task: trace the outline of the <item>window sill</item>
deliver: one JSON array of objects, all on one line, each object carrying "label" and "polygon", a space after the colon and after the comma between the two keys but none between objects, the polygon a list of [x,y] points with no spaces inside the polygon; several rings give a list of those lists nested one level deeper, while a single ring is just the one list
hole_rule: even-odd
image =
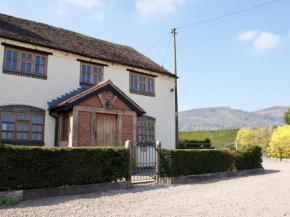
[{"label": "window sill", "polygon": [[47,76],[45,75],[31,73],[27,73],[18,71],[6,70],[4,68],[3,73],[4,74],[14,75],[18,76],[27,77],[39,79],[43,80],[47,80]]},{"label": "window sill", "polygon": [[135,94],[146,96],[155,97],[156,94],[154,93],[143,92],[132,90],[130,90],[130,93]]}]

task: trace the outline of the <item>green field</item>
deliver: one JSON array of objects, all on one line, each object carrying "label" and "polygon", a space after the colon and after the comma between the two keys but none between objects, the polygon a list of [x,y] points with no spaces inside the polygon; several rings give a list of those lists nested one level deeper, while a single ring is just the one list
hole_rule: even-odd
[{"label": "green field", "polygon": [[206,139],[209,138],[212,144],[231,143],[235,141],[238,133],[239,129],[231,129],[229,130],[217,130],[199,131],[195,131],[179,132],[179,140],[194,140],[201,141]]}]

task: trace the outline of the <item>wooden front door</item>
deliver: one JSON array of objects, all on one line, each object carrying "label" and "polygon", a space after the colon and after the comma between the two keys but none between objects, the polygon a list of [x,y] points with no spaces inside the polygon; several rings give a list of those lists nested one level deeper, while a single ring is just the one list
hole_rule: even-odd
[{"label": "wooden front door", "polygon": [[96,117],[96,136],[95,143],[96,141],[96,146],[118,146],[117,141],[117,134],[118,130],[117,119],[117,115],[105,114],[98,114],[97,112]]}]

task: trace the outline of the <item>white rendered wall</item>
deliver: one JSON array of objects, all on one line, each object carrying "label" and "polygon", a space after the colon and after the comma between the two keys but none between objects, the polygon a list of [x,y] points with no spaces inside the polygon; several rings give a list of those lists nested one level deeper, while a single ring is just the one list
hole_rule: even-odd
[{"label": "white rendered wall", "polygon": [[[54,142],[55,122],[54,118],[48,115],[48,108],[47,103],[54,99],[79,87],[80,67],[80,62],[76,60],[78,58],[86,60],[91,60],[87,58],[45,48],[38,47],[37,49],[54,53],[48,57],[47,80],[11,75],[3,74],[3,68],[4,46],[0,44],[0,105],[21,104],[38,107],[46,110],[45,127],[45,146],[54,146]],[[147,112],[145,114],[156,118],[155,132],[156,140],[162,141],[162,148],[175,148],[175,116],[174,91],[170,93],[170,89],[174,87],[174,78],[147,71],[149,73],[157,75],[155,79],[155,97],[132,94],[129,91],[129,71],[125,70],[129,67],[104,62],[110,66],[104,68],[104,79],[109,79]],[[34,46],[30,46],[26,44],[11,41],[0,38],[0,43],[4,42],[25,47],[37,48]],[[138,71],[146,71],[135,68]],[[98,62],[102,61],[94,60]]]}]

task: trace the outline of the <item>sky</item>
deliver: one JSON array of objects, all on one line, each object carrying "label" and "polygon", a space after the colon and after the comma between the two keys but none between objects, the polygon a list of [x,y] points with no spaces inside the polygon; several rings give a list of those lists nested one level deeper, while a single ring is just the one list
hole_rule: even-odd
[{"label": "sky", "polygon": [[48,1],[40,0],[1,0],[0,14],[2,13],[59,27],[115,43],[130,46],[142,53],[146,51],[145,55],[172,72],[173,66],[172,42],[169,36],[148,51],[147,50],[170,32],[172,28],[177,28],[176,44],[177,48],[178,98],[179,111],[198,108],[226,106],[247,111],[253,111],[273,106],[286,106],[290,105],[290,16],[290,0],[280,0],[264,7],[219,20],[199,25],[178,29],[180,27],[228,14],[269,2],[270,0],[157,0],[52,0]]}]

